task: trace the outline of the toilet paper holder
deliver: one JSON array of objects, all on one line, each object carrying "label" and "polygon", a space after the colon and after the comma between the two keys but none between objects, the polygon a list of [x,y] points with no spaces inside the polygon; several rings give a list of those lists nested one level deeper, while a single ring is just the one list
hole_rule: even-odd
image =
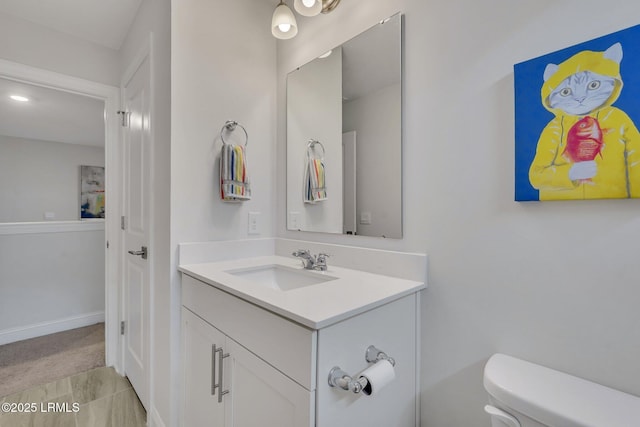
[{"label": "toilet paper holder", "polygon": [[[344,390],[352,392],[356,394],[360,393],[368,385],[368,381],[366,377],[362,376],[355,378],[351,376],[346,372],[342,370],[339,366],[334,366],[329,373],[328,382],[331,387],[338,387]],[[365,352],[365,360],[369,363],[376,363],[383,360],[387,360],[394,368],[396,363],[394,359],[381,350],[372,345],[370,345]]]}]

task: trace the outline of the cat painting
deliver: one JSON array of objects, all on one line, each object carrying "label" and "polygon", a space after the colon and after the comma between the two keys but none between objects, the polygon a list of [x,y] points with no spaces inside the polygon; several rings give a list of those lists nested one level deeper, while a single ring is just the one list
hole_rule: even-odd
[{"label": "cat painting", "polygon": [[528,175],[531,186],[539,191],[539,200],[562,200],[640,197],[640,133],[631,118],[622,110],[613,106],[621,94],[623,83],[620,73],[620,66],[623,56],[622,44],[618,42],[603,51],[582,50],[559,64],[547,64],[543,74],[543,83],[540,93],[544,108],[555,115],[540,134]]}]

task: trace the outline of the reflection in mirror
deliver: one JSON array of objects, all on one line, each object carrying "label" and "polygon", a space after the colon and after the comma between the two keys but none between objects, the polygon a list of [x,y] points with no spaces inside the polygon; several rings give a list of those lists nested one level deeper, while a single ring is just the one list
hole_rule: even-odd
[{"label": "reflection in mirror", "polygon": [[[60,90],[0,78],[0,223],[30,222],[76,220],[80,219],[80,165],[105,167],[105,150],[104,101]],[[15,101],[11,95],[23,96],[29,101]]]},{"label": "reflection in mirror", "polygon": [[[396,14],[350,40],[291,72],[287,79],[287,229],[292,230],[351,234],[395,238],[402,238],[401,133],[402,110],[401,103],[401,16]],[[314,199],[307,196],[312,190],[326,190],[326,197]],[[321,141],[324,150],[314,150],[311,140]]]}]

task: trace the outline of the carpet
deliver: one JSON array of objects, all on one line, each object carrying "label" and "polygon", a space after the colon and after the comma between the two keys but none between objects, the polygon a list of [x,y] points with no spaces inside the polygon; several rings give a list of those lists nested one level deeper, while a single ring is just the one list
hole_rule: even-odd
[{"label": "carpet", "polygon": [[0,346],[0,398],[35,386],[45,384],[81,372],[105,365],[105,349],[104,322],[93,325],[26,340]]}]

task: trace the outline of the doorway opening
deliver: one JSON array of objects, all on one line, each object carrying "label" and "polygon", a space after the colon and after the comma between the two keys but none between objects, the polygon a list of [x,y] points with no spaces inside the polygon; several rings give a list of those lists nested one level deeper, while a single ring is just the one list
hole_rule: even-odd
[{"label": "doorway opening", "polygon": [[[0,89],[0,95],[4,95],[8,87],[26,89],[31,88],[37,102],[23,106],[34,113],[47,106],[46,93],[59,94],[51,108],[65,114],[56,116],[42,134],[11,136],[12,149],[19,147],[21,155],[32,158],[40,157],[36,179],[44,188],[53,183],[54,167],[65,167],[65,179],[73,182],[71,190],[65,182],[38,194],[24,183],[13,180],[6,183],[5,193],[13,192],[13,197],[30,200],[30,204],[19,209],[11,202],[12,212],[0,211],[9,219],[0,224],[0,232],[5,242],[16,243],[18,238],[33,240],[42,236],[44,244],[39,245],[43,256],[60,255],[62,259],[71,263],[77,271],[104,284],[101,290],[104,303],[102,308],[95,306],[95,289],[76,287],[64,280],[63,289],[57,286],[37,286],[47,282],[45,265],[35,261],[34,254],[3,248],[1,258],[8,262],[24,263],[23,274],[35,272],[29,301],[39,300],[30,308],[40,316],[34,322],[24,322],[20,325],[0,321],[0,341],[11,342],[83,326],[103,320],[105,324],[105,363],[122,373],[119,357],[118,253],[119,249],[120,175],[118,123],[119,88],[0,59],[0,88],[5,83],[5,90]],[[83,166],[104,167],[104,219],[81,219],[80,206],[85,203],[80,193],[81,165],[77,162],[88,163]],[[62,132],[87,125],[83,139],[94,141],[89,121],[78,111],[70,111],[73,99],[82,104],[81,109],[96,109],[103,147],[96,146],[76,140],[70,135],[47,138],[58,131]],[[75,254],[83,252],[83,248],[95,247],[95,237],[101,235],[102,259],[83,262]],[[9,294],[19,279],[17,275],[0,283],[0,291]],[[100,217],[100,199],[94,195],[92,216]],[[28,214],[23,220],[14,216],[19,210]],[[47,262],[59,269],[66,267],[55,264],[55,257]],[[66,305],[71,307],[65,316],[59,314]],[[86,302],[88,310],[72,308]],[[22,127],[40,128],[31,121]],[[19,165],[14,165],[17,171],[22,172]],[[102,164],[98,153],[102,149]],[[91,175],[92,182],[97,181],[95,175]],[[62,148],[59,153],[53,147]],[[97,266],[101,260],[102,270]]]}]

